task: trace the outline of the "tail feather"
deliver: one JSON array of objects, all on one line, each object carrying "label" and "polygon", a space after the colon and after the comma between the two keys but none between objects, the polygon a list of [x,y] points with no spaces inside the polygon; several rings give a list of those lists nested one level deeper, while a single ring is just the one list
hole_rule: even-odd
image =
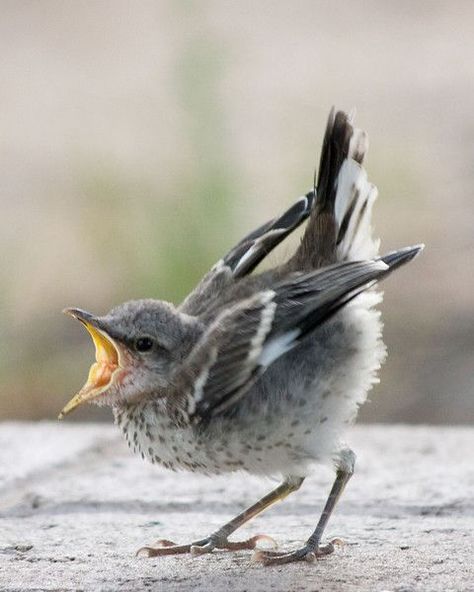
[{"label": "tail feather", "polygon": [[317,198],[301,244],[291,263],[293,268],[304,269],[313,269],[339,261],[364,259],[375,257],[378,252],[378,242],[372,238],[371,219],[372,206],[377,196],[376,188],[367,179],[367,175],[362,165],[368,149],[368,138],[365,132],[353,126],[352,117],[341,111],[335,112],[333,108],[330,114],[323,143],[317,181]]},{"label": "tail feather", "polygon": [[368,181],[366,171],[357,163],[353,160],[347,159],[343,164],[338,176],[337,187],[337,192],[335,200],[335,216],[338,227],[337,242],[337,261],[368,259],[376,256],[378,252],[379,241],[372,238],[372,228],[371,224],[372,208],[378,194],[376,187]]}]

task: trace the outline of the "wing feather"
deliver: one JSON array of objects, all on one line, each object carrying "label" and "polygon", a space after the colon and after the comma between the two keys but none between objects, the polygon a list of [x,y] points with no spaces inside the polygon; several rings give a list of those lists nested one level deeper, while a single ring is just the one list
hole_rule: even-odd
[{"label": "wing feather", "polygon": [[381,259],[362,262],[344,262],[310,273],[293,273],[269,289],[264,289],[247,298],[237,302],[221,313],[209,327],[171,381],[173,386],[167,397],[170,414],[193,423],[207,420],[226,409],[246,393],[255,382],[276,359],[300,343],[305,336],[330,318],[348,302],[388,273],[389,267]]},{"label": "wing feather", "polygon": [[236,280],[252,272],[259,263],[281,242],[303,222],[309,217],[314,202],[314,192],[310,192],[300,198],[287,210],[280,216],[269,221],[247,235],[225,255],[222,259],[217,262],[180,306],[180,310],[185,313],[195,315],[202,314],[208,305],[208,299]]}]

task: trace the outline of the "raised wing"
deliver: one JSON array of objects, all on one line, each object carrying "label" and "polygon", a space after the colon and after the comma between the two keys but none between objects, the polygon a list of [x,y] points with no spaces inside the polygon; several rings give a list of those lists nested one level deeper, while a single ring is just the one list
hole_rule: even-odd
[{"label": "raised wing", "polygon": [[210,296],[214,295],[231,282],[252,272],[259,263],[282,241],[304,221],[308,218],[311,212],[315,193],[312,191],[299,199],[279,217],[271,220],[250,233],[246,236],[225,255],[222,259],[217,262],[180,306],[180,310],[188,314],[198,315],[205,311],[207,304],[207,300]]},{"label": "raised wing", "polygon": [[260,291],[223,312],[207,330],[171,381],[173,386],[167,397],[170,414],[178,419],[180,423],[197,423],[208,420],[229,407],[244,395],[269,366],[278,358],[299,344],[305,336],[327,320],[351,300],[401,264],[413,258],[420,251],[419,246],[389,254],[386,258],[362,262],[344,262],[306,274],[295,273],[269,289]]}]

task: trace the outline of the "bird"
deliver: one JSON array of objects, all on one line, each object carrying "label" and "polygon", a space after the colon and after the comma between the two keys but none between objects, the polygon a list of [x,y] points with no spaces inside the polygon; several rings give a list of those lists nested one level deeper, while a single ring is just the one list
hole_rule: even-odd
[{"label": "bird", "polygon": [[[338,500],[353,473],[356,457],[344,439],[371,387],[379,380],[378,372],[386,356],[379,303],[383,300],[377,284],[399,267],[415,258],[425,246],[420,244],[379,255],[379,240],[373,237],[371,215],[377,192],[363,165],[368,148],[368,134],[354,126],[354,115],[332,109],[329,115],[313,187],[282,213],[246,235],[208,271],[192,292],[178,305],[155,299],[133,300],[112,308],[106,315],[98,316],[74,307],[63,311],[83,323],[95,345],[95,359],[85,385],[61,411],[60,419],[85,402],[110,406],[116,423],[132,450],[153,463],[169,469],[196,472],[211,476],[236,472],[280,479],[276,488],[209,535],[183,545],[164,539],[140,549],[139,554],[152,557],[190,553],[200,555],[219,549],[253,549],[253,559],[268,566],[311,560],[333,553],[337,540],[323,543],[323,533]],[[321,516],[306,542],[295,549],[279,551],[258,545],[267,536],[259,534],[241,542],[228,539],[244,523],[300,488],[315,466],[327,464],[335,470],[335,478]],[[298,245],[288,260],[263,271],[256,269],[269,253],[303,223],[307,223]]]}]

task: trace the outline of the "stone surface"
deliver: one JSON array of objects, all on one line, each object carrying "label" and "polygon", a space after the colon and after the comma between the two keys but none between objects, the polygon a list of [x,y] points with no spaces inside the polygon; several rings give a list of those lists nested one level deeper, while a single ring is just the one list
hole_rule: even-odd
[{"label": "stone surface", "polygon": [[[346,545],[337,548],[335,553],[312,564],[265,567],[251,562],[251,552],[219,552],[195,558],[185,556],[148,559],[134,556],[137,549],[163,536],[182,543],[204,536],[275,485],[271,482],[237,474],[227,478],[208,478],[162,470],[133,457],[112,425],[73,425],[50,423],[24,424],[0,424],[0,590],[56,590],[139,591],[143,590],[310,591],[474,591],[474,466],[473,459],[474,429],[394,426],[361,426],[354,428],[349,441],[358,455],[357,471],[328,526],[327,536],[344,538]],[[243,528],[237,538],[261,531],[274,537],[282,548],[299,545],[312,531],[333,478],[329,469],[321,469],[306,481],[300,490]]]}]

